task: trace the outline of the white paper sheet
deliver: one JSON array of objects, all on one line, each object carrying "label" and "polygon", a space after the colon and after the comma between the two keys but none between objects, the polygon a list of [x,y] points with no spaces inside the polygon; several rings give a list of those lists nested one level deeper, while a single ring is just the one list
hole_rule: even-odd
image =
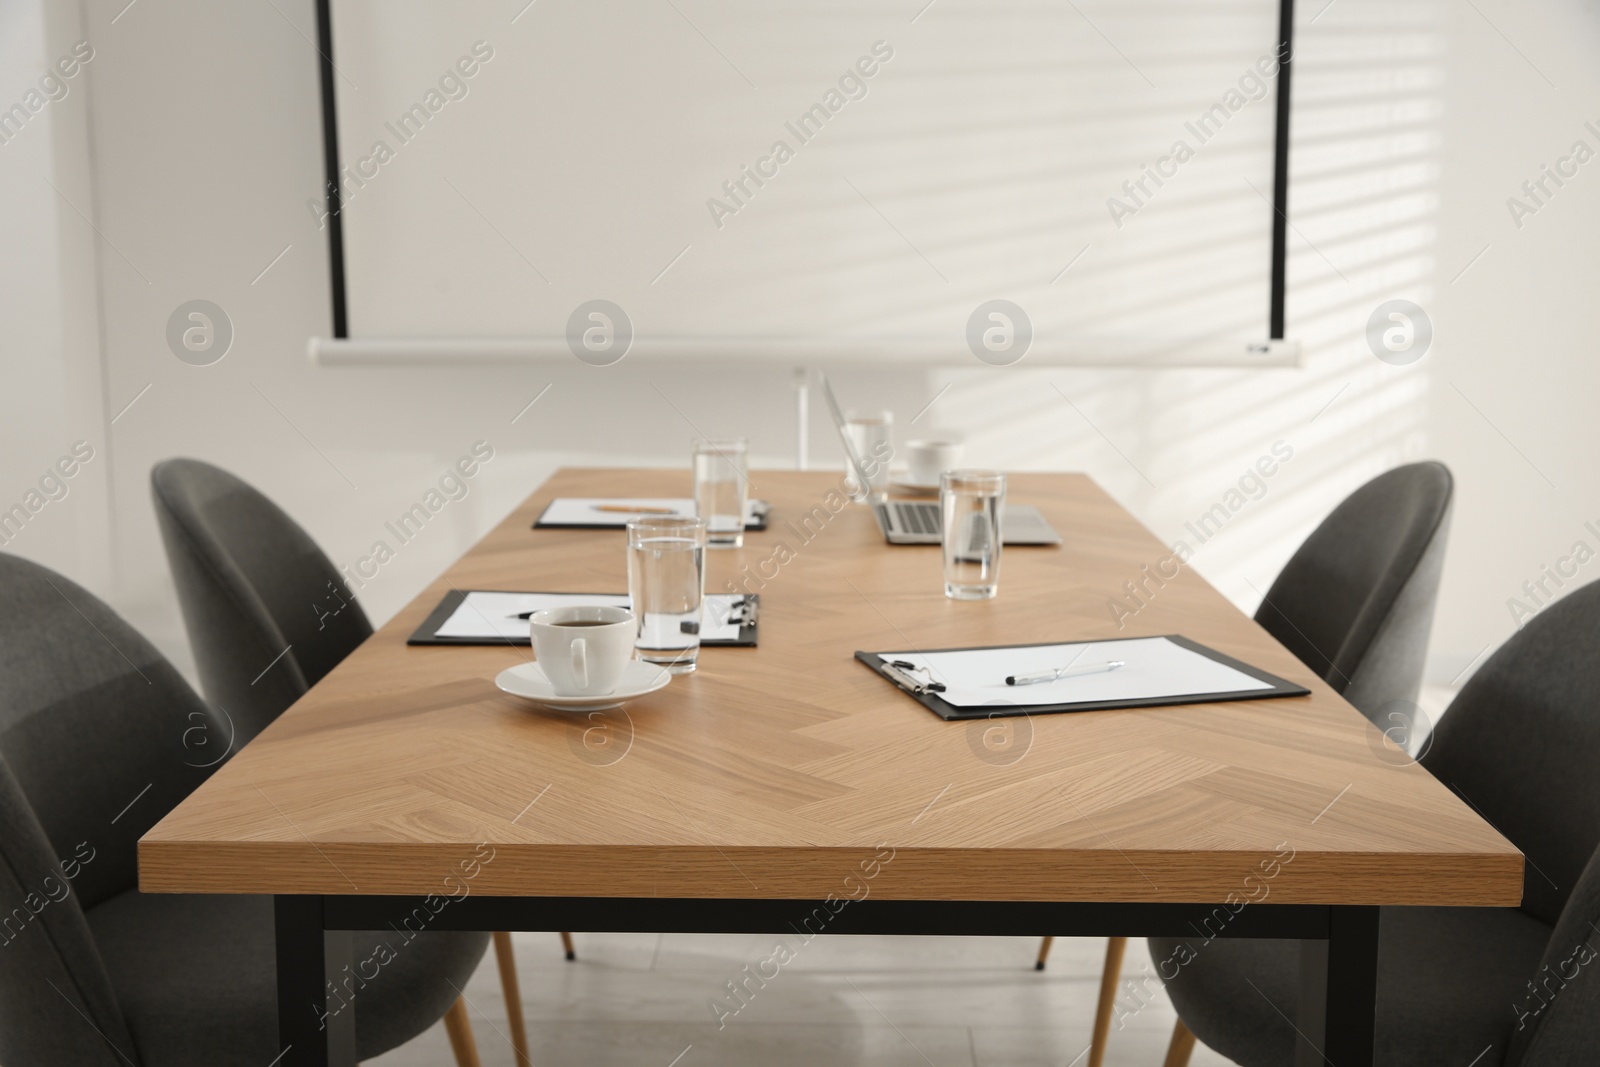
[{"label": "white paper sheet", "polygon": [[[960,708],[988,705],[1041,705],[1183,697],[1271,689],[1272,685],[1160,636],[1081,643],[923,653],[901,651],[880,653],[885,660],[901,660],[925,669],[948,688],[939,696]],[[1036,673],[1070,665],[1081,667],[1120,660],[1126,664],[1117,670],[1059,679],[1053,682],[1008,687],[1006,676]]]},{"label": "white paper sheet", "polygon": [[[630,607],[630,599],[625,593],[612,595],[470,591],[453,613],[435,632],[433,636],[482,640],[507,640],[524,643],[530,640],[529,622],[516,615],[549,608],[574,605],[600,605]],[[727,621],[737,596],[727,594],[709,594],[705,597],[702,624],[701,643],[737,640],[741,627],[740,623]]]},{"label": "white paper sheet", "polygon": [[[647,513],[630,513],[596,510],[597,506],[637,508],[669,508],[674,515],[693,516],[697,513],[693,498],[555,498],[537,520],[543,526],[621,526],[636,518],[660,517]],[[746,501],[746,526],[759,524],[759,514],[767,506],[761,501],[752,499]]]}]

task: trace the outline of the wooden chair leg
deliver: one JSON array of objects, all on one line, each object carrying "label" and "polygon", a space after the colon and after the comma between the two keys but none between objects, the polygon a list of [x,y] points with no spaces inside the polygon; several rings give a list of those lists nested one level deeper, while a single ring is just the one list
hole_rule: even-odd
[{"label": "wooden chair leg", "polygon": [[473,1033],[464,999],[458,997],[445,1014],[444,1021],[458,1067],[481,1067],[475,1044]]},{"label": "wooden chair leg", "polygon": [[562,931],[560,935],[565,952],[565,958],[569,961],[575,960],[575,950],[570,932]]},{"label": "wooden chair leg", "polygon": [[1187,1067],[1196,1042],[1196,1037],[1187,1027],[1180,1018],[1175,1025],[1163,1067]]},{"label": "wooden chair leg", "polygon": [[507,932],[500,931],[493,933],[493,938],[517,1067],[533,1067],[528,1050],[524,1013],[514,955],[511,935]]},{"label": "wooden chair leg", "polygon": [[1127,941],[1125,937],[1109,937],[1092,1035],[1092,1040],[1087,1067],[1101,1067],[1104,1059],[1117,989]]},{"label": "wooden chair leg", "polygon": [[1036,971],[1041,971],[1045,969],[1046,961],[1053,943],[1054,936],[1044,936],[1042,940],[1035,966]]}]

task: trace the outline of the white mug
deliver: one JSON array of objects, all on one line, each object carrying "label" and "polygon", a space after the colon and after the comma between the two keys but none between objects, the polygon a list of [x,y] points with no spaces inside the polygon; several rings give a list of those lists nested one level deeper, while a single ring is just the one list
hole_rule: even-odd
[{"label": "white mug", "polygon": [[964,447],[960,441],[947,438],[911,440],[905,445],[909,478],[914,485],[938,487],[943,471],[959,467]]},{"label": "white mug", "polygon": [[529,618],[529,627],[536,660],[556,694],[562,696],[596,696],[608,694],[615,689],[634,650],[634,614],[627,609],[611,606],[577,605],[541,610]]}]

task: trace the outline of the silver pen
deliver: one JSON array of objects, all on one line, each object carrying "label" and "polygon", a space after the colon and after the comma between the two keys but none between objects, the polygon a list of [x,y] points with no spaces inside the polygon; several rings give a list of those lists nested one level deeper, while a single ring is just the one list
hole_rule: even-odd
[{"label": "silver pen", "polygon": [[1108,661],[1103,663],[1078,666],[1069,666],[1032,674],[1007,676],[1004,683],[1011,686],[1027,685],[1051,682],[1056,680],[1090,674],[1101,673],[1117,670],[1125,665],[1125,661]]}]

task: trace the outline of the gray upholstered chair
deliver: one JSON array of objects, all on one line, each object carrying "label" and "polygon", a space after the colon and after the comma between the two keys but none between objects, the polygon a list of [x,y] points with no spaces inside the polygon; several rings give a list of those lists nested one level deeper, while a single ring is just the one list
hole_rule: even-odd
[{"label": "gray upholstered chair", "polygon": [[[0,927],[0,1059],[9,1067],[264,1067],[278,1056],[273,902],[269,897],[145,895],[137,891],[137,839],[209,775],[226,755],[227,727],[158,652],[101,601],[65,578],[15,556],[0,556],[0,790]],[[463,986],[486,950],[486,935],[433,932],[418,934],[361,996],[355,1028],[359,1055],[370,1058],[408,1041],[448,1013],[465,1025],[454,984]],[[353,935],[369,954],[392,932]]]},{"label": "gray upholstered chair", "polygon": [[[1269,588],[1255,617],[1258,623],[1368,717],[1388,728],[1394,715],[1411,725],[1413,704],[1420,690],[1425,655],[1440,580],[1453,494],[1453,478],[1445,465],[1430,461],[1401,466],[1372,479],[1342,501],[1302,543]],[[1101,1067],[1127,939],[1109,938],[1087,1067]],[[1035,966],[1043,970],[1052,939],[1044,939]],[[1190,1040],[1179,1026],[1178,1041]]]},{"label": "gray upholstered chair", "polygon": [[240,747],[262,730],[373,633],[372,626],[336,568],[303,528],[265,495],[221,468],[191,459],[173,459],[157,464],[152,473],[152,494],[168,560],[176,585],[185,623],[206,698],[224,710],[239,731]]},{"label": "gray upholstered chair", "polygon": [[1307,538],[1273,582],[1255,616],[1257,622],[1375,723],[1393,703],[1416,701],[1441,577],[1453,492],[1453,479],[1447,467],[1431,460],[1395,468],[1369,481],[1344,500]]},{"label": "gray upholstered chair", "polygon": [[[161,462],[152,470],[152,496],[187,630],[206,696],[232,719],[241,745],[270,723],[373,633],[372,625],[339,572],[304,529],[264,494],[225,470],[194,459],[180,458]],[[518,1062],[527,1063],[525,1025],[510,934],[497,931],[493,939]],[[560,933],[568,960],[576,958],[569,933]]]},{"label": "gray upholstered chair", "polygon": [[[1383,908],[1380,923],[1376,1062],[1383,1065],[1446,1064],[1480,1067],[1543,1067],[1600,1062],[1600,788],[1595,771],[1600,754],[1600,585],[1592,582],[1545,609],[1508,640],[1470,679],[1441,720],[1420,760],[1423,765],[1508,837],[1526,856],[1523,904],[1517,909]],[[1201,946],[1167,989],[1184,1022],[1207,1045],[1246,1067],[1292,1063],[1298,954],[1293,942],[1217,940]],[[1153,956],[1168,959],[1178,940],[1150,939]]]}]

